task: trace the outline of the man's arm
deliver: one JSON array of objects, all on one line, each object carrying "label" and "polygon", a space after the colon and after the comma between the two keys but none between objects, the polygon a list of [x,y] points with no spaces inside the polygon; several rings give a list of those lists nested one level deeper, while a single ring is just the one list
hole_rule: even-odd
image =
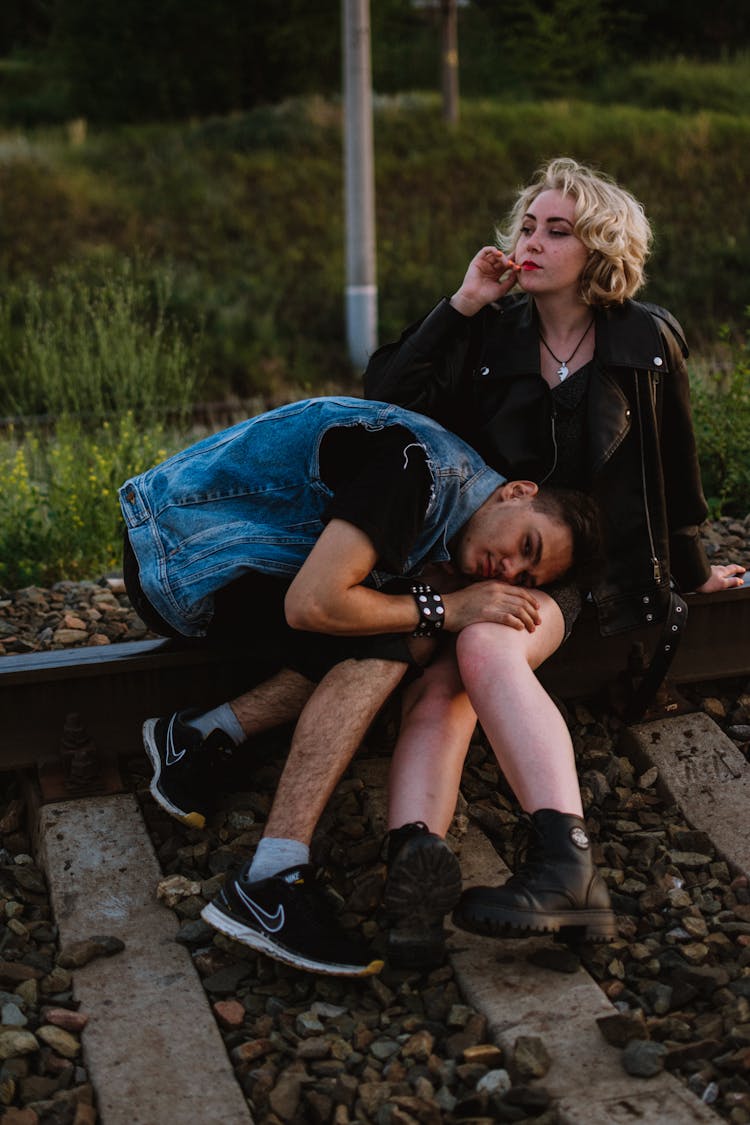
[{"label": "man's arm", "polygon": [[[377,553],[368,536],[358,528],[344,520],[333,519],[326,527],[290,586],[285,599],[285,611],[289,626],[301,630],[337,635],[372,635],[384,633],[412,633],[418,623],[418,614],[414,598],[408,594],[390,594],[361,585],[377,563]],[[539,621],[538,604],[531,591],[496,581],[483,581],[444,595],[446,631],[458,632],[467,625],[481,621],[492,621],[531,632]]]}]

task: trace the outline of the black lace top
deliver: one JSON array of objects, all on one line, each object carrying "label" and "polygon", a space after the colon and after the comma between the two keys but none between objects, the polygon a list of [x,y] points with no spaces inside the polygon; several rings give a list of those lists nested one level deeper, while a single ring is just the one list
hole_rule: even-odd
[{"label": "black lace top", "polygon": [[554,432],[556,447],[556,461],[554,469],[545,482],[556,486],[588,490],[590,486],[588,467],[588,449],[587,402],[589,385],[595,359],[571,374],[567,379],[551,389]]}]

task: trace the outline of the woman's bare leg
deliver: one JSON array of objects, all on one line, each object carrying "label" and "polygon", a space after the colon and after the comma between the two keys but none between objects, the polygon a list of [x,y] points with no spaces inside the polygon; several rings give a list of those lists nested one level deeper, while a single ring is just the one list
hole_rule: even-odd
[{"label": "woman's bare leg", "polygon": [[463,682],[502,771],[523,809],[530,814],[545,807],[581,817],[582,806],[571,738],[563,717],[534,674],[534,670],[558,648],[564,637],[563,616],[557,604],[543,592],[538,592],[542,613],[542,624],[532,633],[494,624],[477,624],[464,629],[457,641],[458,662]]},{"label": "woman's bare leg", "polygon": [[503,938],[570,931],[593,940],[609,940],[617,935],[617,926],[606,885],[594,864],[591,843],[584,820],[572,744],[564,719],[534,675],[534,670],[559,644],[563,637],[563,619],[559,607],[542,594],[542,625],[532,634],[513,631],[504,626],[472,625],[459,636],[457,647],[458,663],[469,694],[501,768],[523,809],[530,815],[525,858],[503,886],[475,886],[464,891],[453,912],[453,922],[461,928]]},{"label": "woman's bare leg", "polygon": [[476,717],[461,682],[455,658],[455,646],[447,638],[439,654],[419,679],[410,684],[404,691],[400,732],[393,755],[389,778],[389,828],[397,828],[407,823],[423,821],[433,832],[441,836],[446,834],[454,814],[461,775],[470,740],[476,725]]}]

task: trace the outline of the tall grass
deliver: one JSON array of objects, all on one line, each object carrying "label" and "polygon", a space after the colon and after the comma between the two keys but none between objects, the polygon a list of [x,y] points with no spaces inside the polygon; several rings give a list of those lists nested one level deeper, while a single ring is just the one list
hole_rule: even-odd
[{"label": "tall grass", "polygon": [[181,440],[169,436],[158,423],[145,430],[137,426],[132,413],[127,413],[92,432],[77,419],[62,419],[53,437],[12,433],[0,442],[0,472],[5,486],[0,491],[0,585],[11,588],[50,583],[60,579],[91,579],[121,565],[122,526],[116,492],[126,478],[155,464],[180,446]]},{"label": "tall grass", "polygon": [[71,414],[95,419],[131,410],[142,416],[163,405],[178,411],[192,402],[199,376],[200,340],[197,333],[181,330],[167,311],[173,285],[172,273],[162,267],[149,277],[139,276],[135,265],[125,259],[97,280],[80,276],[70,268],[58,271],[47,287],[30,278],[9,287],[0,298],[0,415]]},{"label": "tall grass", "polygon": [[[128,476],[146,469],[195,439],[184,425],[179,429],[166,429],[162,423],[138,424],[131,410],[96,425],[71,417],[63,417],[52,434],[9,431],[0,442],[0,586],[15,588],[31,584],[47,584],[62,579],[94,578],[120,565],[122,529],[116,491]],[[750,347],[736,347],[731,365],[706,365],[693,380],[694,417],[702,474],[712,516],[750,512]]]}]

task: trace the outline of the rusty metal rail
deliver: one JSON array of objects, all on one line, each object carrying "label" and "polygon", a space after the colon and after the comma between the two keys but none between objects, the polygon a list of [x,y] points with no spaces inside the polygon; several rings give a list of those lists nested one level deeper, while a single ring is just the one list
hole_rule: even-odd
[{"label": "rusty metal rail", "polygon": [[[129,754],[141,746],[140,731],[144,718],[190,705],[205,709],[243,691],[269,672],[262,659],[263,638],[257,636],[243,659],[220,656],[197,646],[177,646],[171,641],[145,641],[0,658],[1,770],[41,766],[53,774],[64,764],[66,777],[73,771],[77,796],[95,785],[98,749],[106,746],[106,762],[99,761],[99,773],[116,770],[117,757]],[[660,638],[659,625],[605,639],[600,638],[592,609],[587,607],[569,642],[539,670],[539,677],[549,691],[563,700],[590,697],[604,690],[623,693]],[[689,622],[670,673],[670,683],[677,684],[750,675],[750,586],[718,594],[688,596]],[[60,776],[54,784],[62,797],[66,784]]]},{"label": "rusty metal rail", "polygon": [[[723,679],[750,674],[750,584],[743,587],[709,595],[692,594],[685,597],[688,608],[688,623],[669,674],[669,681],[674,684]],[[595,694],[623,677],[628,678],[647,662],[661,636],[661,625],[635,630],[607,638],[600,637],[593,611],[587,606],[570,639],[539,671],[539,678],[551,692],[565,699]]]}]

